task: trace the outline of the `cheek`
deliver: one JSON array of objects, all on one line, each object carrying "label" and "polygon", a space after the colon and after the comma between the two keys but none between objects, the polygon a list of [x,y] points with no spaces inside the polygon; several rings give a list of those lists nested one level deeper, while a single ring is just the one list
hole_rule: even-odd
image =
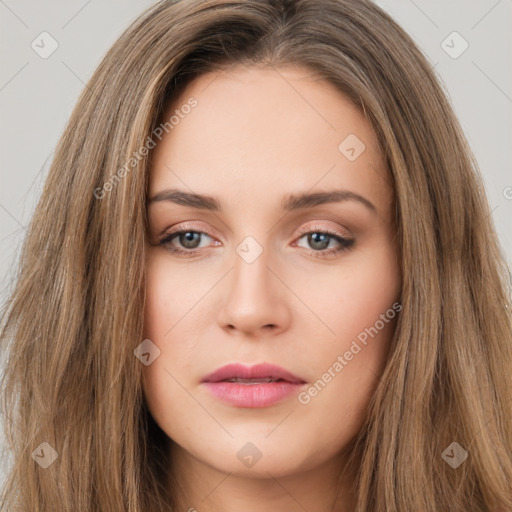
[{"label": "cheek", "polygon": [[193,274],[185,268],[181,268],[171,263],[168,255],[164,252],[150,249],[146,261],[146,295],[144,317],[144,336],[150,339],[165,341],[171,339],[176,332],[184,329],[181,321],[187,317],[211,286],[211,282],[215,276],[206,275],[199,279],[197,272]]},{"label": "cheek", "polygon": [[[365,342],[361,342],[357,337],[341,337],[334,344],[324,344],[308,354],[315,372],[308,387],[298,395],[299,409],[294,414],[295,420],[305,428],[304,438],[309,439],[315,449],[315,457],[321,458],[343,449],[359,433],[365,422],[369,404],[379,382],[379,378],[386,363],[389,350],[389,343],[396,326],[396,320],[392,319],[380,330],[367,329]],[[372,315],[363,315],[368,319]],[[339,330],[344,329],[340,323]],[[284,437],[281,442],[287,442]]]},{"label": "cheek", "polygon": [[[316,339],[322,340],[324,347],[318,351],[330,353],[333,346],[339,350],[348,350],[351,340],[360,335],[363,339],[367,331],[378,322],[377,328],[386,336],[390,328],[384,329],[389,322],[382,324],[381,317],[400,299],[401,282],[400,271],[393,245],[387,240],[375,244],[370,247],[346,254],[340,261],[339,265],[327,266],[317,266],[313,272],[306,269],[298,276],[296,270],[289,271],[295,273],[287,276],[288,281],[294,283],[294,290],[303,302],[316,317],[309,316],[310,324],[314,326],[317,332]],[[388,316],[392,319],[397,315],[393,309]]]},{"label": "cheek", "polygon": [[327,335],[316,336],[315,350],[309,350],[308,355],[311,371],[309,381],[311,385],[298,398],[300,403],[316,417],[324,416],[323,428],[328,429],[334,441],[342,430],[345,440],[355,435],[362,426],[368,405],[388,357],[390,342],[395,330],[397,317],[401,307],[398,302],[401,286],[399,268],[391,245],[383,244],[370,251],[346,259],[334,278],[332,268],[328,276],[315,275],[316,287],[307,287],[316,291],[310,298],[309,304],[313,305],[330,332],[320,326]]},{"label": "cheek", "polygon": [[150,411],[156,422],[161,425],[165,422],[164,411],[168,410],[168,405],[175,402],[168,400],[166,389],[169,380],[164,378],[165,370],[162,354],[162,340],[168,330],[172,327],[168,312],[173,310],[172,298],[174,294],[164,293],[168,286],[168,277],[165,273],[163,265],[159,265],[158,258],[153,257],[149,248],[146,260],[146,290],[143,337],[150,340],[158,346],[161,354],[149,365],[143,367],[142,384],[143,391]]},{"label": "cheek", "polygon": [[187,429],[187,414],[183,414],[194,403],[185,388],[187,384],[186,376],[194,374],[194,355],[197,356],[195,344],[189,341],[197,338],[190,330],[187,314],[205,292],[198,287],[190,286],[190,278],[169,264],[165,254],[150,254],[146,260],[146,292],[143,337],[150,340],[160,349],[160,355],[149,365],[143,367],[142,387],[151,415],[168,436],[172,437],[183,428]]}]

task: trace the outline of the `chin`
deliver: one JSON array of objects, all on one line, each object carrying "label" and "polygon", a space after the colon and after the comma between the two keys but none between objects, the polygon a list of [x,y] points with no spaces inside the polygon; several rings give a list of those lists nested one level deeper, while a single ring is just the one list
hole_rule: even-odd
[{"label": "chin", "polygon": [[[259,439],[249,436],[244,439],[253,439],[253,441],[242,441],[238,438],[231,440],[229,444],[218,446],[214,452],[209,450],[207,459],[204,458],[204,453],[199,457],[195,455],[201,462],[208,465],[221,472],[241,476],[257,478],[269,478],[269,474],[275,477],[284,477],[303,471],[312,470],[323,462],[320,451],[313,448],[308,452],[301,452],[298,448],[306,443],[299,442],[291,442],[285,445],[281,442],[273,442],[263,437]],[[326,459],[333,455],[327,454]]]}]

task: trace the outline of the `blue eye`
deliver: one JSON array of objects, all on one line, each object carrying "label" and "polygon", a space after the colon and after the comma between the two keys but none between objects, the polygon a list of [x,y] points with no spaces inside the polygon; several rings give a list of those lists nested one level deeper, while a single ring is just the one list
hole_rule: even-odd
[{"label": "blue eye", "polygon": [[[310,254],[316,257],[318,252],[321,255],[332,255],[351,248],[354,244],[354,240],[345,238],[331,232],[317,231],[311,231],[301,236],[300,240],[306,237],[307,243],[310,246],[305,249],[313,248]],[[337,247],[327,250],[333,240]]]},{"label": "blue eye", "polygon": [[[322,257],[329,256],[351,249],[355,241],[354,239],[347,239],[333,232],[316,230],[312,231],[304,232],[298,240],[305,238],[310,246],[304,249],[308,250],[309,255],[316,257]],[[187,230],[176,231],[169,234],[161,240],[158,244],[164,247],[173,254],[177,256],[190,257],[196,255],[201,246],[203,237],[212,238],[204,232],[195,230],[185,229]],[[173,243],[176,239],[181,247],[178,247]],[[334,242],[335,247],[330,247],[332,242]]]}]

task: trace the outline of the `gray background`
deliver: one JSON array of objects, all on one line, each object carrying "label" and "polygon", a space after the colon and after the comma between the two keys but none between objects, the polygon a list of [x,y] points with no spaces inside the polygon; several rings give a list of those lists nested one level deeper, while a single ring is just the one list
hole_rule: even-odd
[{"label": "gray background", "polygon": [[[0,0],[0,107],[1,111],[0,138],[1,165],[0,175],[0,302],[5,300],[12,283],[15,262],[27,226],[46,177],[56,144],[80,92],[105,53],[131,21],[154,2],[142,0],[54,0],[43,2],[31,0]],[[377,4],[389,12],[413,38],[430,60],[442,82],[479,163],[484,179],[493,219],[510,267],[512,267],[512,234],[509,226],[512,215],[512,154],[510,147],[512,140],[512,31],[512,0],[377,0]],[[30,46],[34,42],[42,46],[39,35],[46,30],[59,46],[48,58],[43,58]],[[455,55],[463,49],[464,39],[469,46],[457,59],[449,55],[445,49]],[[455,30],[462,38],[450,36]],[[45,39],[45,48],[49,49],[49,39]],[[3,473],[0,461],[0,481]]]}]

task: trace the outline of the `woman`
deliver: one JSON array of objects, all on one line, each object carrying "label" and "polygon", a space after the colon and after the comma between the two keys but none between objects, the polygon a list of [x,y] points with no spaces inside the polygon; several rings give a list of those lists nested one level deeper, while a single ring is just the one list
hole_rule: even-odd
[{"label": "woman", "polygon": [[2,387],[6,430],[15,461],[3,496],[5,510],[156,511],[308,510],[345,512],[424,511],[502,511],[512,509],[512,386],[512,329],[507,269],[492,225],[477,165],[453,112],[428,63],[409,36],[378,6],[357,0],[199,1],[160,2],[145,12],[114,44],[84,90],[62,137],[24,246],[16,288],[5,310],[2,340],[9,355]]}]

